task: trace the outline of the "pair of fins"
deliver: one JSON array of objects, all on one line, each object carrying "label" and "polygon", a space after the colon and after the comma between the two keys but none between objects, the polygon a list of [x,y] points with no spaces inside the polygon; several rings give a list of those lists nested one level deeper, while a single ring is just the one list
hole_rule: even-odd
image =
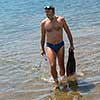
[{"label": "pair of fins", "polygon": [[66,70],[67,76],[69,79],[68,80],[69,86],[72,90],[77,91],[78,87],[78,85],[77,80],[75,76],[76,70],[76,62],[74,54],[74,51],[71,49],[69,49],[68,62],[67,60]]},{"label": "pair of fins", "polygon": [[73,50],[69,48],[69,52],[68,59],[66,67],[66,70],[67,76],[71,76],[75,74],[76,70],[76,61],[74,55],[74,51]]}]

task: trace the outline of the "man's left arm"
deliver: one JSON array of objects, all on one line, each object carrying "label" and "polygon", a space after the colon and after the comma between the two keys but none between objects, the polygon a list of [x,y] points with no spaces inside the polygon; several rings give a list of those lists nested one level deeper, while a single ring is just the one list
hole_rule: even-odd
[{"label": "man's left arm", "polygon": [[70,43],[70,48],[73,49],[74,49],[73,40],[73,38],[69,28],[64,18],[63,19],[63,26],[64,30],[66,33]]}]

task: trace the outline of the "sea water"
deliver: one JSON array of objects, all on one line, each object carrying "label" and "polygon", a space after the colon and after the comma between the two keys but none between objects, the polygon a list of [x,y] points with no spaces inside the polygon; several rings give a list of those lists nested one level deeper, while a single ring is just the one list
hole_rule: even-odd
[{"label": "sea water", "polygon": [[[32,68],[34,68],[35,64],[39,64],[41,59],[40,54],[40,38],[41,34],[40,29],[40,22],[45,18],[46,18],[44,10],[44,6],[49,5],[54,5],[56,10],[56,15],[64,17],[70,29],[73,36],[76,50],[75,49],[75,54],[77,62],[77,70],[81,72],[82,70],[85,74],[85,78],[89,77],[91,79],[97,79],[92,81],[96,82],[96,81],[100,82],[100,77],[98,78],[97,77],[100,75],[100,22],[100,0],[0,0],[0,93],[24,91],[32,91],[35,89],[39,91],[39,88],[35,88],[34,86],[34,85],[41,87],[41,84],[45,84],[41,81],[37,79],[41,76],[46,77],[50,75],[49,70],[50,72],[50,68],[48,62],[43,61],[42,65],[41,70],[37,71],[33,71]],[[64,39],[66,46],[66,51],[67,53],[68,45],[68,40],[66,39],[66,35],[64,31]],[[40,95],[37,96],[33,98],[39,98]],[[28,88],[27,84],[31,84],[29,87]],[[67,57],[65,54],[65,59],[67,59]],[[40,90],[42,90],[45,88],[41,88]],[[32,85],[32,89],[30,86]],[[66,65],[66,60],[65,63]]]}]

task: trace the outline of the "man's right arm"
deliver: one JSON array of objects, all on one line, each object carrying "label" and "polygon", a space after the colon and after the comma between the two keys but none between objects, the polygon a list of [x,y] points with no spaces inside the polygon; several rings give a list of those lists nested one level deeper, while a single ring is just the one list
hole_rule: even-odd
[{"label": "man's right arm", "polygon": [[44,43],[45,45],[45,36],[46,32],[44,26],[45,22],[43,20],[41,23],[41,55],[45,54]]}]

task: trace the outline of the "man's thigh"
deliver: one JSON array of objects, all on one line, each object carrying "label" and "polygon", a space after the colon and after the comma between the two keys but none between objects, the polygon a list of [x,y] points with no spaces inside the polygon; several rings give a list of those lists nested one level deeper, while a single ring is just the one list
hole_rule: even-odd
[{"label": "man's thigh", "polygon": [[57,54],[58,60],[59,65],[64,65],[64,47],[65,46],[61,47]]},{"label": "man's thigh", "polygon": [[56,53],[49,47],[47,47],[47,53],[50,64],[50,65],[54,66],[52,65],[56,65]]}]

